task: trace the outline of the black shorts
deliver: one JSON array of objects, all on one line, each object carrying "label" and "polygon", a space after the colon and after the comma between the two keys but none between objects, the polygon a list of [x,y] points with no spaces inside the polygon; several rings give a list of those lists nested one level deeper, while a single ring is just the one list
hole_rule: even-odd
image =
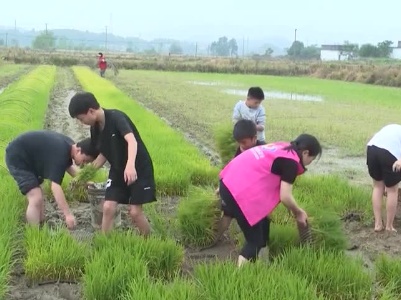
[{"label": "black shorts", "polygon": [[128,186],[124,181],[123,172],[117,173],[111,170],[109,174],[109,178],[107,182],[105,196],[105,200],[115,201],[121,204],[140,205],[156,201],[156,190],[153,172],[150,173],[151,175],[141,177],[138,173],[138,179],[132,184]]},{"label": "black shorts", "polygon": [[31,169],[24,162],[22,157],[20,157],[17,150],[8,148],[7,146],[5,158],[7,167],[11,176],[13,177],[16,182],[21,193],[25,195],[30,191],[35,188],[40,187],[44,180],[33,172],[29,170]]},{"label": "black shorts", "polygon": [[241,210],[230,192],[220,179],[220,185],[219,189],[221,200],[222,208],[224,215],[236,219],[239,226],[244,235],[247,242],[251,244],[261,248],[266,247],[269,241],[270,225],[270,219],[267,217],[252,226],[249,224]]},{"label": "black shorts", "polygon": [[384,181],[385,187],[391,187],[397,185],[401,180],[401,172],[394,172],[392,167],[397,158],[388,151],[384,149],[374,146],[367,146],[367,163],[369,175],[376,181]]}]

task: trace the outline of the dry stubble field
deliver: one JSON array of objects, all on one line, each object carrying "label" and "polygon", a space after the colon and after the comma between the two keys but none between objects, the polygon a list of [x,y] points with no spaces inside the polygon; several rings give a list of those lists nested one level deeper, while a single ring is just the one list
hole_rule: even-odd
[{"label": "dry stubble field", "polygon": [[[218,151],[213,135],[214,127],[230,121],[233,104],[246,95],[247,87],[258,84],[265,90],[267,98],[264,103],[267,113],[267,140],[289,140],[306,131],[319,137],[325,147],[322,159],[310,166],[309,174],[300,180],[296,189],[296,198],[310,209],[322,250],[298,248],[294,222],[280,209],[273,216],[270,271],[287,283],[299,281],[299,286],[294,285],[285,292],[270,291],[270,296],[285,299],[308,299],[397,299],[401,287],[394,275],[401,269],[399,260],[376,259],[381,252],[394,256],[400,253],[400,235],[372,234],[369,182],[364,161],[364,147],[370,136],[384,124],[397,121],[398,98],[401,94],[398,89],[305,78],[158,72],[154,71],[121,71],[118,77],[108,74],[105,81],[86,68],[58,68],[41,66],[37,74],[28,73],[41,83],[41,92],[22,73],[30,70],[22,66],[4,65],[0,67],[0,90],[14,81],[10,88],[23,94],[37,92],[32,101],[41,101],[46,109],[42,112],[43,120],[16,128],[14,132],[43,127],[65,133],[78,140],[88,135],[88,129],[78,124],[68,116],[68,101],[75,91],[82,89],[93,91],[103,106],[119,108],[127,112],[136,123],[155,161],[156,176],[160,190],[159,201],[147,209],[154,231],[154,240],[144,242],[119,232],[109,242],[96,235],[91,226],[89,203],[72,201],[71,205],[79,223],[72,236],[57,227],[62,224],[50,196],[47,205],[47,222],[50,230],[38,232],[28,228],[21,232],[14,228],[13,241],[9,243],[10,258],[3,269],[11,275],[3,277],[6,284],[5,299],[115,299],[139,299],[150,288],[155,291],[152,299],[218,299],[225,292],[227,299],[239,299],[250,292],[245,289],[233,294],[231,286],[246,278],[251,286],[263,278],[271,281],[269,274],[249,269],[218,286],[214,284],[232,272],[231,265],[212,263],[216,258],[220,261],[235,260],[241,239],[235,226],[218,246],[202,251],[198,249],[209,244],[214,218],[213,211],[214,195],[209,185],[217,184],[216,176],[219,162]],[[119,254],[124,262],[128,257],[135,262],[128,266],[110,258],[102,246]],[[133,255],[134,243],[142,243],[151,255]],[[150,280],[133,280],[130,271],[150,273]],[[0,104],[7,105],[13,93],[5,91],[0,96]],[[12,182],[8,177],[8,189],[14,192],[13,196],[4,196],[4,200],[18,197]],[[15,208],[22,214],[13,224],[22,222],[23,198]],[[130,227],[124,211],[123,216],[123,230]],[[155,278],[169,279],[170,284],[152,280]],[[290,264],[302,256],[304,263]],[[142,270],[143,261],[150,263],[147,270]],[[121,278],[127,278],[127,284],[121,287]],[[252,299],[264,297],[255,291]],[[2,146],[12,137],[11,133],[2,142]],[[106,261],[112,265],[115,272],[111,273]],[[268,255],[264,253],[262,261],[266,261]],[[314,268],[314,276],[307,275]],[[353,257],[362,257],[361,263]],[[155,268],[164,274],[155,274]],[[398,217],[396,227],[401,227]],[[32,89],[23,89],[30,84]],[[101,288],[104,282],[111,283]]]}]

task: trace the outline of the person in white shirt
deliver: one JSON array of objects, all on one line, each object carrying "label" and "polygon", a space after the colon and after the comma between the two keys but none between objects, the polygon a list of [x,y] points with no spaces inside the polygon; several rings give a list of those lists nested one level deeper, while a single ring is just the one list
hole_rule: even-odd
[{"label": "person in white shirt", "polygon": [[401,125],[395,124],[391,124],[385,126],[373,136],[367,144],[367,163],[369,175],[373,180],[372,202],[375,221],[375,226],[374,228],[376,232],[384,230],[381,211],[383,197],[386,189],[387,193],[387,201],[386,206],[387,216],[385,229],[388,231],[397,232],[393,224],[397,208],[398,196],[398,187],[401,180]]},{"label": "person in white shirt", "polygon": [[242,119],[251,120],[256,124],[257,130],[257,140],[262,143],[265,143],[265,126],[266,116],[264,107],[261,104],[264,99],[264,94],[263,90],[259,87],[253,87],[249,88],[247,97],[245,101],[241,100],[237,102],[234,108],[233,113],[232,119],[234,124]]}]

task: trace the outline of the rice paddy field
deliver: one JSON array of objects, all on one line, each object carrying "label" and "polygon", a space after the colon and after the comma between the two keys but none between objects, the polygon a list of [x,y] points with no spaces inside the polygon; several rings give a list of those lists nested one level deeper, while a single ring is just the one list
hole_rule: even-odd
[{"label": "rice paddy field", "polygon": [[[0,299],[86,299],[90,300],[169,299],[257,299],[400,299],[401,239],[399,234],[374,233],[370,197],[370,183],[364,159],[366,141],[385,124],[399,121],[401,89],[310,78],[245,75],[121,70],[117,77],[107,71],[105,80],[87,66],[59,67],[47,65],[33,66],[0,64],[0,73],[1,191],[0,212]],[[103,107],[120,109],[127,113],[137,126],[153,158],[158,192],[158,201],[144,207],[154,232],[146,240],[136,234],[122,206],[121,225],[108,237],[98,233],[91,224],[91,207],[85,190],[70,185],[72,179],[66,176],[63,185],[78,224],[74,230],[67,231],[45,182],[43,189],[46,195],[46,225],[40,229],[24,226],[25,199],[19,193],[5,166],[4,149],[9,141],[24,131],[45,128],[67,134],[77,141],[89,135],[89,129],[68,116],[68,103],[74,93],[81,90],[92,91]],[[273,213],[269,247],[263,250],[259,262],[236,269],[236,258],[244,240],[234,221],[225,237],[216,245],[211,247],[219,213],[215,191],[222,162],[234,154],[229,125],[234,104],[245,97],[249,86],[262,86],[267,99],[263,102],[267,115],[267,141],[290,140],[304,132],[316,135],[325,147],[322,158],[310,166],[307,174],[296,180],[294,195],[310,217],[314,244],[300,247],[296,224],[285,208],[280,207]],[[102,170],[93,178],[100,182],[106,179],[107,170]],[[395,227],[400,230],[401,212],[396,217]]]}]

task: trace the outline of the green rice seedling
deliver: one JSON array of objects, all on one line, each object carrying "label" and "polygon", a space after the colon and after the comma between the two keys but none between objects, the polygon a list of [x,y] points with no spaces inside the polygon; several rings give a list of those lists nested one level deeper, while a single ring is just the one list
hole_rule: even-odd
[{"label": "green rice seedling", "polygon": [[134,252],[128,249],[109,244],[105,248],[99,249],[93,253],[91,259],[87,260],[85,266],[85,273],[83,277],[83,294],[85,299],[90,300],[110,300],[119,299],[128,292],[131,282],[139,281],[148,279],[148,270],[144,261],[140,256],[136,256]]},{"label": "green rice seedling", "polygon": [[296,200],[302,205],[309,204],[313,206],[322,208],[323,210],[329,207],[333,209],[335,213],[342,217],[346,214],[351,212],[358,213],[365,219],[371,218],[371,212],[370,193],[367,188],[351,185],[344,179],[337,176],[329,175],[321,175],[319,176],[303,176],[296,181],[294,188],[294,195]]},{"label": "green rice seedling", "polygon": [[152,235],[158,236],[162,238],[166,238],[171,237],[175,235],[176,228],[174,227],[175,223],[172,216],[168,215],[165,211],[162,210],[160,202],[154,202],[144,206],[144,210],[150,222],[152,229]]},{"label": "green rice seedling", "polygon": [[132,256],[139,257],[144,260],[148,267],[149,273],[152,277],[163,279],[168,279],[173,277],[179,270],[183,262],[184,256],[184,249],[173,240],[169,239],[165,239],[155,236],[150,236],[145,239],[142,237],[137,235],[130,231],[124,232],[115,231],[107,235],[96,235],[94,241],[94,247],[96,251],[100,251],[103,249],[116,247],[125,253],[124,256],[128,257]]},{"label": "green rice seedling", "polygon": [[401,294],[401,279],[399,275],[401,271],[401,259],[396,258],[392,258],[382,253],[375,261],[376,271],[376,281],[383,287],[390,285],[392,286],[392,291],[397,294]]},{"label": "green rice seedling", "polygon": [[340,218],[331,208],[327,207],[325,209],[318,207],[314,207],[313,205],[309,204],[305,209],[308,215],[308,221],[312,237],[312,245],[315,247],[321,247],[326,249],[337,250],[341,251],[347,249],[347,239],[345,234],[343,230],[343,226],[342,222]]},{"label": "green rice seedling", "polygon": [[88,245],[83,244],[74,239],[68,230],[64,228],[51,229],[46,225],[40,229],[36,227],[27,226],[25,233],[25,244],[26,256],[24,264],[26,277],[33,281],[76,281],[81,277],[87,257],[89,252]]},{"label": "green rice seedling", "polygon": [[15,184],[2,167],[0,167],[0,181],[2,182],[0,193],[2,201],[0,201],[0,220],[2,220],[2,224],[0,227],[0,299],[4,298],[7,291],[7,287],[10,276],[10,271],[13,265],[12,259],[18,250],[18,242],[16,238],[18,232],[19,224],[24,206],[24,202],[18,190],[16,189]]},{"label": "green rice seedling", "polygon": [[75,201],[82,202],[88,202],[87,186],[88,182],[105,182],[107,179],[107,173],[103,170],[96,169],[92,164],[88,164],[80,169],[80,171],[76,177],[65,181],[64,186],[66,186],[65,191],[66,197],[69,202]]},{"label": "green rice seedling", "polygon": [[237,144],[233,137],[233,123],[224,123],[217,126],[214,131],[214,136],[216,147],[223,165],[226,165],[234,156],[237,148]]},{"label": "green rice seedling", "polygon": [[324,250],[326,249],[317,249],[310,247],[302,247],[289,249],[274,262],[275,265],[299,276],[306,279],[309,283],[317,286],[318,293],[326,299],[334,300],[359,299],[371,299],[372,295],[372,276],[364,269],[362,261],[347,256],[343,252]]},{"label": "green rice seedling", "polygon": [[219,201],[215,194],[214,188],[203,188],[191,186],[187,197],[181,200],[178,206],[177,213],[178,229],[184,244],[199,247],[209,246],[214,241],[218,222],[221,216],[221,212],[219,208]]},{"label": "green rice seedling", "polygon": [[192,281],[187,280],[176,277],[172,281],[168,283],[161,281],[152,281],[147,278],[136,280],[131,282],[128,292],[120,299],[123,300],[149,299],[156,300],[188,300],[192,299],[196,300],[205,299],[200,296],[201,293],[198,288],[196,284]]},{"label": "green rice seedling", "polygon": [[[149,151],[154,163],[155,176],[158,193],[162,195],[186,195],[190,183],[214,184],[216,171],[213,170],[208,159],[193,145],[188,142],[182,134],[175,131],[155,114],[151,112],[129,97],[118,89],[110,82],[98,76],[89,69],[85,67],[73,67],[74,72],[82,87],[86,90],[94,93],[102,106],[106,108],[114,108],[122,110],[130,116],[137,127]],[[214,174],[209,176],[208,170]],[[198,168],[193,168],[195,164]],[[157,135],[157,139],[153,138]]]},{"label": "green rice seedling", "polygon": [[300,299],[323,299],[323,296],[317,296],[316,287],[312,284],[308,283],[306,279],[278,266],[270,266],[262,262],[258,261],[253,264],[247,264],[239,268],[234,264],[227,262],[220,262],[212,264],[200,264],[195,267],[195,277],[201,291],[205,299],[283,299],[287,300]]},{"label": "green rice seedling", "polygon": [[269,246],[269,253],[272,257],[276,256],[280,254],[287,249],[288,249],[297,245],[299,239],[298,232],[296,228],[293,224],[281,224],[271,223],[270,228],[270,234],[268,248]]},{"label": "green rice seedling", "polygon": [[380,287],[376,293],[376,295],[375,299],[382,300],[398,300],[399,298],[399,292],[397,292],[396,282],[392,281],[381,289]]}]

